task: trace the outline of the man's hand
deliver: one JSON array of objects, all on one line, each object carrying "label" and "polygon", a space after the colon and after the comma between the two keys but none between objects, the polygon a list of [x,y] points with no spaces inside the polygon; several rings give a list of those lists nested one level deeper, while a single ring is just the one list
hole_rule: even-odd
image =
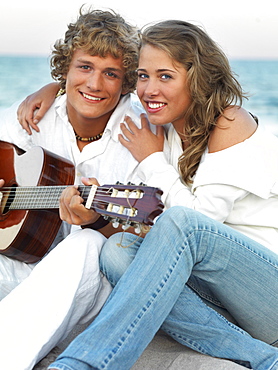
[{"label": "man's hand", "polygon": [[[65,189],[62,194],[60,200],[60,218],[70,224],[79,225],[85,226],[93,223],[97,221],[100,216],[96,211],[86,209],[84,205],[83,206],[84,201],[81,196],[77,186],[72,186]],[[121,224],[117,228],[113,227],[112,223],[108,223],[107,225],[102,228],[97,230],[98,231],[108,238],[113,234],[123,231]],[[81,178],[84,185],[95,185],[100,186],[97,180],[93,178],[89,179],[85,178]],[[130,227],[128,230],[128,232],[136,234],[134,228]],[[145,235],[144,233],[139,236],[144,237]]]},{"label": "man's hand", "polygon": [[[98,213],[90,209],[90,210],[86,209],[83,203],[85,200],[81,196],[77,186],[72,186],[65,189],[62,194],[60,198],[60,206],[59,210],[60,214],[60,218],[70,224],[79,225],[85,225],[90,224],[96,222],[99,217]],[[92,178],[93,179],[82,178],[83,185],[99,185],[96,179]]]}]

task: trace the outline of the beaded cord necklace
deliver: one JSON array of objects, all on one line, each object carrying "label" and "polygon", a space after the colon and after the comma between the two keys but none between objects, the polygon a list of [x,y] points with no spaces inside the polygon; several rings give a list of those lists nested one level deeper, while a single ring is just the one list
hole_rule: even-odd
[{"label": "beaded cord necklace", "polygon": [[[99,140],[102,136],[104,132],[101,133],[97,135],[92,137],[84,138],[80,136],[74,131],[76,139],[82,142],[93,142]],[[56,95],[56,98],[60,96],[65,94],[65,89],[60,88],[60,89]]]},{"label": "beaded cord necklace", "polygon": [[79,136],[75,131],[75,135],[76,139],[82,142],[91,142],[99,140],[102,137],[103,133],[103,132],[95,136],[86,138]]}]

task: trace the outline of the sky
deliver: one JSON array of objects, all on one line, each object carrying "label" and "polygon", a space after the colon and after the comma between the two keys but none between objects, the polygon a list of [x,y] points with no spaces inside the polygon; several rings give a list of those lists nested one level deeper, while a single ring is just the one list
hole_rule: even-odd
[{"label": "sky", "polygon": [[2,0],[0,6],[1,21],[0,26],[0,54],[47,55],[51,54],[51,48],[55,40],[63,37],[69,23],[76,20],[81,4],[91,5],[95,8],[104,9],[111,8],[120,14],[131,23],[140,27],[148,23],[168,19],[179,19],[189,21],[203,27],[215,41],[219,44],[230,59],[278,59],[278,16],[276,0],[234,0],[230,1],[220,0],[162,0],[158,1],[152,0],[106,0],[87,2],[83,0],[46,0],[42,1],[26,0]]}]

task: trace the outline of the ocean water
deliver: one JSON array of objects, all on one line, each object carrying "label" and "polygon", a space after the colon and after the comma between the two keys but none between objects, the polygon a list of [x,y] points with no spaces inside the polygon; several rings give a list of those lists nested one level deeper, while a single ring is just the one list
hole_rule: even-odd
[{"label": "ocean water", "polygon": [[35,91],[44,85],[52,81],[50,70],[49,59],[46,57],[18,56],[0,56],[0,108],[6,108],[10,106],[15,102],[19,100],[23,100],[26,96]]},{"label": "ocean water", "polygon": [[278,134],[278,60],[272,61],[236,60],[230,61],[231,66],[243,88],[245,92],[247,92],[249,96],[249,100],[244,102],[243,106],[259,118],[259,121],[267,126],[276,134]]},{"label": "ocean water", "polygon": [[[230,60],[231,66],[243,88],[250,96],[249,100],[244,102],[244,107],[259,117],[261,123],[266,125],[274,132],[278,135],[278,61]],[[49,58],[45,57],[17,56],[0,56],[0,108],[7,108],[15,102],[23,100],[26,96],[35,91],[45,84],[51,81],[49,62]]]}]

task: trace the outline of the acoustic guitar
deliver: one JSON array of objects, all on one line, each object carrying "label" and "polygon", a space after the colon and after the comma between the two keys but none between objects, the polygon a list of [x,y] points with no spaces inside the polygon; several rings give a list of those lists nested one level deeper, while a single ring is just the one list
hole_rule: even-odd
[{"label": "acoustic guitar", "polygon": [[[63,190],[68,186],[73,184],[75,171],[73,164],[69,161],[38,146],[24,152],[14,145],[0,140],[0,179],[5,179],[5,185],[0,190],[0,253],[12,258],[28,263],[35,263],[44,256],[54,240],[62,221],[59,217],[59,199]],[[162,191],[158,188],[141,185],[131,185],[114,184],[99,186],[88,186],[82,185],[78,187],[86,208],[93,209],[111,222],[124,224],[125,227],[143,225],[151,226],[155,217],[162,213],[164,205],[161,200]]]}]

